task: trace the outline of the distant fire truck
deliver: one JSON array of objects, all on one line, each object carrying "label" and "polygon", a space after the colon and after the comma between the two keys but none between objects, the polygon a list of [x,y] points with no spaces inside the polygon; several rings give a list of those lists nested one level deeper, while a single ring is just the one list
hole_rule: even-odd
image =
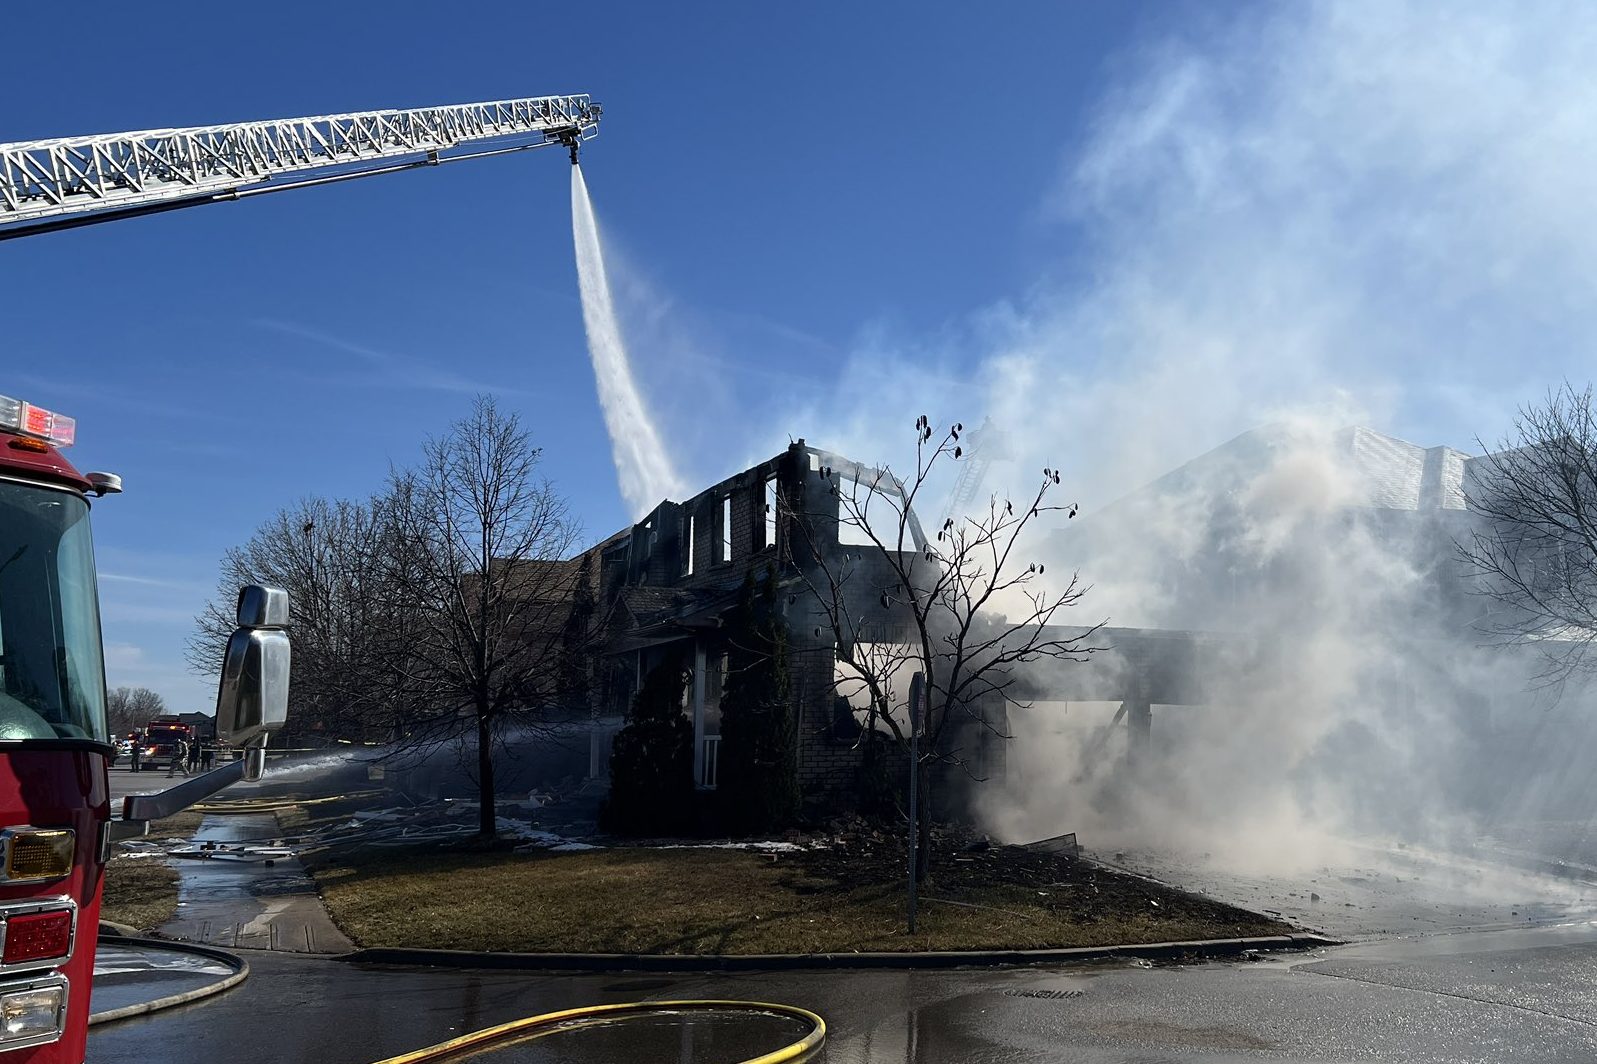
[{"label": "distant fire truck", "polygon": [[167,758],[178,752],[180,743],[192,743],[195,738],[195,730],[192,724],[173,717],[160,717],[149,722],[144,730],[143,756],[153,758]]}]

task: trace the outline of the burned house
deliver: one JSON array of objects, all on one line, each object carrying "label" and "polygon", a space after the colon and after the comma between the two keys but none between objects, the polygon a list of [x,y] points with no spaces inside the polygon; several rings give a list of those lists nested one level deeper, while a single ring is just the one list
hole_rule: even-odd
[{"label": "burned house", "polygon": [[[1461,555],[1460,545],[1492,526],[1478,510],[1485,460],[1445,446],[1424,447],[1358,425],[1328,432],[1273,425],[1251,430],[1178,466],[1054,533],[1049,561],[1081,572],[1094,585],[1094,603],[1118,625],[1097,633],[1102,652],[1068,673],[1026,677],[1017,694],[1036,705],[1012,716],[1015,734],[1030,739],[1079,717],[1083,729],[1124,724],[1123,737],[1108,745],[1096,734],[1088,750],[1123,750],[1130,761],[1153,749],[1179,758],[1185,734],[1241,705],[1274,700],[1283,714],[1323,713],[1338,700],[1402,719],[1430,716],[1471,749],[1500,747],[1527,716],[1544,716],[1539,650],[1522,641],[1507,643],[1493,627],[1512,615]],[[1341,646],[1356,647],[1332,680],[1313,671]]]},{"label": "burned house", "polygon": [[[722,704],[730,658],[727,624],[747,580],[775,580],[775,608],[786,628],[791,702],[796,722],[798,783],[806,809],[823,812],[851,806],[862,758],[860,719],[840,693],[835,634],[824,609],[825,570],[844,557],[861,574],[848,590],[859,613],[872,613],[876,632],[885,639],[903,631],[902,619],[877,602],[890,577],[870,571],[881,551],[860,542],[838,518],[839,502],[831,486],[877,473],[797,441],[779,455],[728,478],[683,501],[664,501],[631,527],[614,534],[581,557],[588,569],[596,619],[590,701],[594,718],[589,774],[602,777],[609,772],[610,747],[646,674],[663,664],[681,668],[687,676],[683,709],[694,729],[694,781],[701,790],[714,790],[721,775]],[[925,548],[919,524],[911,520],[912,550]]]}]

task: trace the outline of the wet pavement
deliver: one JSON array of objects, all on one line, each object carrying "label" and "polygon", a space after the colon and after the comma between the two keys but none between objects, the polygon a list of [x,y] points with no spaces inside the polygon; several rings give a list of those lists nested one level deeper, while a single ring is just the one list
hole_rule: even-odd
[{"label": "wet pavement", "polygon": [[791,1018],[750,1012],[720,1012],[710,1013],[663,1010],[656,1014],[568,1025],[457,1058],[477,1064],[613,1064],[617,1061],[693,1061],[702,1064],[737,1064],[802,1041],[809,1033],[810,1025]]},{"label": "wet pavement", "polygon": [[[174,857],[169,862],[180,874],[179,910],[173,920],[158,930],[162,937],[217,946],[225,949],[246,948],[337,954],[354,948],[328,917],[313,884],[296,857],[218,854],[206,859]],[[247,842],[268,842],[282,833],[271,814],[207,816],[192,841],[225,845]],[[124,766],[113,768],[109,776],[114,808],[125,795],[156,792],[184,780],[181,774],[169,781],[164,768],[132,773]],[[223,792],[228,799],[262,794],[263,784],[238,784]]]},{"label": "wet pavement", "polygon": [[[272,945],[278,952],[247,951],[253,977],[220,997],[94,1030],[88,1059],[112,1064],[174,1059],[365,1064],[507,1020],[582,1005],[649,999],[722,998],[784,1002],[824,1015],[831,1035],[821,1059],[838,1064],[955,1064],[1009,1061],[1155,1062],[1312,1061],[1597,1061],[1597,891],[1574,876],[1538,875],[1536,862],[1504,862],[1407,850],[1352,847],[1337,861],[1293,874],[1241,872],[1205,855],[1105,854],[1110,860],[1167,881],[1365,943],[1249,962],[1154,967],[1119,965],[1023,970],[806,972],[687,976],[541,974],[353,965],[281,950],[295,948],[293,905],[276,905],[310,890],[295,861],[272,867],[182,861],[184,904],[178,924],[213,942]],[[593,1040],[539,1039],[502,1053],[473,1057],[485,1064],[599,1060],[730,1061],[763,1034],[616,1024]],[[268,837],[276,830],[268,818],[210,817],[204,834],[215,839]]]},{"label": "wet pavement", "polygon": [[137,774],[129,770],[126,758],[122,758],[109,772],[110,791],[113,802],[113,814],[120,815],[122,798],[128,795],[155,793],[182,782],[187,778],[180,772],[168,778],[165,763],[155,768],[146,763]]},{"label": "wet pavement", "polygon": [[[1582,923],[1523,930],[1460,933],[1381,942],[1259,961],[1151,968],[1116,965],[1011,971],[802,972],[666,977],[572,975],[363,966],[276,953],[250,954],[253,977],[225,996],[92,1032],[89,1059],[104,1064],[170,1059],[170,1045],[186,1046],[185,1059],[363,1064],[521,1016],[581,1005],[646,999],[727,998],[783,1002],[815,1010],[827,1019],[830,1035],[823,1059],[834,1064],[972,1064],[1018,1061],[1146,1062],[1272,1060],[1305,1061],[1581,1061],[1597,1059],[1597,924]],[[711,1060],[696,1051],[662,1060]],[[621,1045],[614,1059],[639,1059]]]},{"label": "wet pavement", "polygon": [[[292,856],[241,856],[223,853],[206,859],[176,858],[171,862],[180,874],[179,908],[175,917],[158,930],[162,937],[234,949],[242,948],[325,954],[347,953],[354,946],[329,918],[314,885],[298,859]],[[226,846],[246,842],[268,843],[281,833],[271,814],[207,816],[192,841]]]},{"label": "wet pavement", "polygon": [[97,947],[91,1010],[100,1013],[201,988],[233,975],[235,968],[218,960],[185,952],[101,939]]},{"label": "wet pavement", "polygon": [[1254,911],[1263,912],[1340,940],[1349,940],[1542,925],[1597,917],[1597,885],[1568,874],[1552,875],[1510,862],[1500,851],[1479,848],[1463,853],[1432,851],[1410,846],[1344,845],[1325,855],[1325,862],[1289,871],[1269,867],[1256,869],[1207,853],[1104,848],[1089,854],[1094,860]]}]

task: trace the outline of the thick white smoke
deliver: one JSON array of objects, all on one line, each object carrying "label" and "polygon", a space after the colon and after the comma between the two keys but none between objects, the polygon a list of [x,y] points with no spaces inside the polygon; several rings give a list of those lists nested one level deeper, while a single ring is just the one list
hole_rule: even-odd
[{"label": "thick white smoke", "polygon": [[585,327],[601,403],[623,497],[633,518],[640,517],[661,501],[679,494],[679,482],[650,416],[644,406],[631,369],[612,299],[597,224],[581,168],[572,166],[572,210],[574,243]]},{"label": "thick white smoke", "polygon": [[[900,457],[915,414],[975,422],[986,412],[1008,432],[1013,482],[1026,485],[1045,464],[1060,467],[1100,533],[1037,544],[1096,585],[1078,621],[1227,630],[1273,640],[1274,669],[1237,650],[1216,651],[1230,674],[1200,711],[1155,710],[1160,773],[1135,792],[1079,765],[1088,710],[1010,745],[1027,781],[991,806],[998,827],[1013,836],[1136,825],[1149,836],[1228,841],[1259,859],[1359,832],[1389,831],[1440,842],[1557,812],[1582,840],[1593,810],[1572,785],[1574,765],[1594,750],[1582,695],[1554,705],[1526,689],[1525,666],[1483,650],[1459,603],[1438,603],[1434,569],[1447,541],[1418,520],[1394,526],[1358,512],[1370,488],[1349,465],[1335,430],[1360,423],[1430,446],[1498,436],[1516,407],[1565,375],[1585,381],[1597,312],[1587,295],[1597,256],[1597,202],[1584,189],[1597,155],[1588,125],[1597,105],[1589,58],[1597,44],[1597,11],[1579,4],[1421,6],[1381,1],[1265,8],[1196,36],[1158,41],[1123,62],[1049,207],[1074,256],[1069,285],[1042,285],[1009,306],[989,308],[957,328],[981,366],[965,388],[947,385],[953,360],[911,338],[872,338],[832,403],[797,412],[782,425],[865,461]],[[1235,436],[1264,425],[1284,425],[1246,468],[1203,472],[1132,513],[1111,514],[1107,504]],[[1177,571],[1222,548],[1243,580]]]},{"label": "thick white smoke", "polygon": [[[1586,121],[1597,105],[1587,59],[1597,41],[1597,14],[1578,4],[1541,4],[1527,11],[1483,3],[1447,7],[1380,2],[1299,5],[1238,20],[1200,38],[1159,41],[1115,65],[1127,74],[1108,87],[1085,146],[1069,163],[1048,206],[1076,261],[1069,284],[1044,284],[932,338],[872,335],[840,391],[841,411],[830,401],[791,420],[822,425],[852,452],[897,453],[905,431],[882,412],[884,380],[904,397],[903,410],[974,421],[978,405],[1010,429],[1028,478],[1043,464],[1063,465],[1086,504],[1100,504],[1249,428],[1307,409],[1342,424],[1363,421],[1424,442],[1467,446],[1476,434],[1496,435],[1513,405],[1566,372],[1584,376],[1586,340],[1597,314],[1584,295],[1597,258],[1597,203],[1582,190],[1597,155]],[[957,387],[950,348],[981,353],[975,396]]]}]

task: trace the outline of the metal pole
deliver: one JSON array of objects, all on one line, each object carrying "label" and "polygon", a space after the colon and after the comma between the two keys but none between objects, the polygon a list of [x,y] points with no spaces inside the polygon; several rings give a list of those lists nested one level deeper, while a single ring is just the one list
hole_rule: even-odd
[{"label": "metal pole", "polygon": [[918,746],[925,693],[925,678],[923,672],[916,672],[912,678],[910,689],[910,769],[908,811],[909,830],[908,861],[908,933],[915,934],[917,927],[918,849],[917,818],[918,779]]},{"label": "metal pole", "polygon": [[256,741],[246,746],[243,751],[243,768],[242,779],[247,782],[257,782],[264,776],[266,760],[266,736],[263,735]]}]

